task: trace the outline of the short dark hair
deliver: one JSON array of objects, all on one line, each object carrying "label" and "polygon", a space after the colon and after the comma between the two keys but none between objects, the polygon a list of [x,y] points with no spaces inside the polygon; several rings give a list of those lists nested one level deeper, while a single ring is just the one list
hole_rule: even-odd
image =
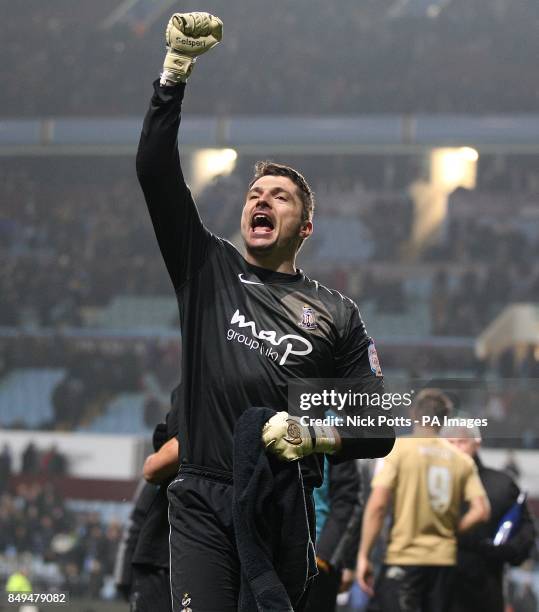
[{"label": "short dark hair", "polygon": [[445,417],[450,415],[453,410],[453,404],[449,397],[440,389],[436,388],[425,388],[416,395],[414,403],[414,412],[416,416],[421,417],[425,416],[432,417],[436,417],[441,421]]},{"label": "short dark hair", "polygon": [[303,206],[302,215],[302,223],[312,219],[314,212],[315,204],[314,193],[304,177],[301,173],[291,167],[273,162],[269,161],[258,161],[255,165],[253,178],[249,184],[249,190],[257,180],[264,176],[283,176],[288,178],[295,184],[298,189],[299,195]]}]

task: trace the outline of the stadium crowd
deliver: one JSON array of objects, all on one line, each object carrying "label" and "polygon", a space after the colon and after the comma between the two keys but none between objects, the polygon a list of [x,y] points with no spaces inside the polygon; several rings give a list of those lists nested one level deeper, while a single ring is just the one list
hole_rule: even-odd
[{"label": "stadium crowd", "polygon": [[[361,170],[355,187],[342,185],[338,174],[319,172],[319,184],[314,183],[320,202],[316,222],[319,229],[305,247],[302,259],[313,275],[350,295],[361,304],[372,300],[378,313],[402,313],[418,299],[413,290],[414,281],[427,282],[431,317],[430,328],[433,335],[475,336],[510,302],[534,300],[539,294],[537,220],[531,215],[537,195],[532,178],[537,174],[531,168],[516,195],[503,182],[496,191],[493,180],[483,180],[478,191],[459,190],[450,197],[447,218],[437,239],[413,261],[405,256],[414,222],[414,205],[402,185],[381,191],[361,186]],[[0,223],[4,260],[0,273],[0,325],[24,328],[85,326],[88,312],[107,305],[116,295],[170,296],[169,282],[156,245],[138,187],[132,179],[133,170],[130,158],[77,159],[69,160],[29,160],[5,163],[0,173],[2,198],[5,204]],[[235,174],[211,182],[198,198],[201,213],[214,233],[234,239],[236,216],[250,165],[244,162]],[[346,230],[354,247],[354,256],[331,233]],[[511,223],[506,222],[509,209],[515,211]],[[308,170],[312,173],[318,171],[311,159]],[[366,177],[373,160],[362,169]],[[390,214],[395,223],[385,223]],[[320,248],[328,242],[332,248]]]},{"label": "stadium crowd", "polygon": [[[34,161],[26,168],[16,163],[2,172],[4,208],[1,223],[3,242],[12,254],[2,269],[2,325],[26,323],[31,326],[80,325],[80,306],[104,305],[115,293],[155,294],[164,292],[157,253],[149,229],[144,221],[140,197],[129,178],[128,165],[118,165],[98,182],[87,161],[71,165],[73,181],[63,182],[63,168],[50,160],[44,167]],[[105,174],[109,165],[106,161],[99,164],[99,170]],[[119,170],[120,174],[113,178],[112,173]],[[47,170],[52,173],[46,181]]]},{"label": "stadium crowd", "polygon": [[[337,12],[331,3],[307,0],[296,1],[293,12],[283,2],[278,11],[269,11],[264,3],[254,3],[246,14],[242,3],[225,3],[208,0],[203,8],[220,16],[226,25],[226,38],[205,74],[212,77],[198,79],[191,87],[197,92],[185,104],[190,113],[318,113],[443,112],[472,113],[537,111],[539,99],[534,58],[539,54],[534,1],[490,0],[435,2],[431,5],[442,9],[429,17],[424,13],[411,14],[394,10],[405,2],[340,0]],[[103,27],[106,20],[122,2],[99,0],[73,11],[69,0],[58,0],[51,6],[32,0],[23,6],[9,5],[10,18],[0,24],[5,64],[11,68],[5,72],[0,97],[3,114],[12,116],[141,114],[149,85],[139,74],[157,74],[161,64],[161,49],[147,41],[159,40],[168,16],[163,14],[148,26],[143,20],[119,21],[111,27]],[[279,78],[264,86],[252,76],[275,66],[276,48],[286,45],[287,61],[278,62]],[[30,50],[21,39],[20,32],[29,29],[33,32]],[[193,1],[182,4],[182,10],[200,10],[200,6]],[[327,49],[328,27],[331,23],[331,53]],[[49,83],[62,83],[61,87],[50,87]]]},{"label": "stadium crowd", "polygon": [[75,512],[69,509],[66,502],[50,482],[42,484],[35,483],[19,483],[14,490],[9,489],[0,494],[0,566],[3,580],[16,568],[23,568],[30,578],[33,590],[37,592],[53,584],[58,590],[69,591],[72,597],[100,598],[107,577],[112,574],[115,555],[121,533],[121,525],[113,520],[105,524],[97,512]]},{"label": "stadium crowd", "polygon": [[[139,190],[134,182],[131,158],[78,158],[70,160],[26,159],[6,162],[0,171],[2,200],[5,204],[0,222],[4,265],[0,269],[0,325],[23,337],[4,336],[0,356],[1,377],[20,367],[65,367],[65,375],[53,392],[54,420],[42,427],[72,430],[90,425],[116,394],[126,392],[145,393],[145,423],[150,428],[167,410],[169,391],[175,386],[179,356],[174,341],[130,343],[67,339],[62,330],[93,325],[88,314],[108,306],[116,296],[173,296]],[[370,306],[369,322],[380,316],[406,317],[422,302],[431,335],[474,338],[511,301],[535,301],[539,293],[537,222],[532,213],[537,194],[534,166],[518,160],[495,172],[488,158],[481,163],[477,191],[458,190],[449,198],[447,218],[436,239],[412,261],[405,257],[414,221],[414,205],[406,191],[406,176],[410,162],[403,168],[394,161],[396,179],[380,192],[370,184],[374,172],[382,172],[377,161],[367,157],[359,160],[356,183],[350,182],[352,161],[340,162],[323,171],[324,160],[305,159],[306,173],[317,178],[314,185],[319,201],[315,233],[300,257],[314,277],[354,298],[362,307]],[[252,160],[241,160],[234,175],[214,179],[197,198],[201,213],[211,229],[234,240],[238,208]],[[455,367],[454,353],[417,351],[416,357],[407,361],[412,379]],[[537,377],[537,361],[532,347],[525,359],[515,361],[511,353],[503,354],[497,365],[497,374],[506,378]],[[460,354],[459,366],[479,376],[485,371],[472,355]],[[384,348],[384,366],[402,369],[402,353]],[[352,243],[334,239],[344,229],[351,237]],[[177,314],[163,323],[173,330],[177,328]],[[535,447],[528,435],[521,445]],[[513,212],[511,224],[506,221],[509,209]],[[31,334],[47,328],[45,336]],[[98,389],[92,382],[96,379],[103,381]],[[394,221],[389,227],[385,221],[390,215]]]},{"label": "stadium crowd", "polygon": [[[164,417],[169,405],[170,390],[177,384],[179,357],[178,339],[167,340],[123,341],[86,338],[69,338],[57,336],[39,338],[30,335],[25,337],[5,338],[0,341],[2,357],[0,372],[0,377],[20,368],[61,368],[65,372],[51,393],[53,412],[50,422],[42,422],[41,428],[49,430],[69,431],[87,427],[97,418],[116,395],[123,393],[138,393],[144,395],[144,423],[149,430]],[[9,423],[12,428],[26,428],[25,421]]]}]

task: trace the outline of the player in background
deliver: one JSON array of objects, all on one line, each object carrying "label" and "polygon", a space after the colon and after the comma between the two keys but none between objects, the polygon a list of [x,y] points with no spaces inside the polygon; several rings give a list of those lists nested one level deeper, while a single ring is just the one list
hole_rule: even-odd
[{"label": "player in background", "polygon": [[137,489],[131,514],[118,549],[115,566],[115,581],[118,589],[129,603],[131,612],[168,612],[172,610],[170,591],[168,502],[166,491],[179,466],[177,428],[180,407],[179,402],[181,395],[179,386],[171,393],[171,409],[166,417],[166,423],[160,423],[156,426],[153,437],[154,453],[148,456],[144,464],[143,473],[144,478]]},{"label": "player in background", "polygon": [[503,576],[505,564],[519,565],[532,555],[535,545],[535,526],[527,504],[523,503],[520,521],[506,543],[494,546],[493,540],[504,516],[518,499],[521,490],[507,473],[484,466],[478,452],[481,445],[481,434],[479,428],[452,427],[443,429],[442,435],[461,450],[472,458],[477,467],[479,476],[488,496],[491,508],[491,515],[489,521],[480,525],[472,531],[461,535],[458,540],[458,558],[452,612],[476,612],[481,609],[491,612],[504,612]]},{"label": "player in background", "polygon": [[[182,415],[179,425],[180,472],[168,488],[173,609],[237,612],[241,573],[232,518],[233,437],[236,422],[249,407],[262,406],[278,412],[263,427],[263,443],[269,452],[286,461],[300,460],[307,504],[312,507],[312,488],[321,484],[324,453],[336,462],[362,457],[386,456],[394,444],[394,433],[391,427],[356,427],[342,435],[333,426],[309,427],[294,420],[284,411],[288,404],[288,380],[302,378],[355,378],[365,394],[383,393],[383,378],[372,339],[368,337],[355,302],[311,279],[296,267],[297,252],[313,230],[314,195],[302,175],[290,167],[273,163],[259,163],[248,189],[239,224],[246,251],[244,256],[227,241],[212,234],[203,224],[183,176],[178,149],[178,133],[183,95],[197,56],[210,50],[222,39],[222,22],[208,13],[173,14],[166,31],[167,52],[160,80],[154,83],[154,93],[145,119],[137,156],[137,170],[158,242],[179,303],[182,338]],[[388,413],[374,405],[357,409],[359,416],[371,416],[375,423]],[[271,86],[266,71],[251,77],[260,80],[262,86]]]},{"label": "player in background", "polygon": [[[382,612],[449,612],[457,554],[457,536],[489,518],[489,503],[473,460],[437,434],[441,427],[416,425],[411,436],[397,439],[394,449],[381,463],[373,478],[371,493],[364,512],[357,575],[361,588],[374,597]],[[412,410],[412,418],[421,422],[423,417],[438,417],[440,424],[453,408],[448,397],[439,389],[424,389],[416,396]],[[390,532],[384,564],[374,591],[372,584],[372,568],[369,555],[383,524],[386,513],[391,510],[393,514],[393,522]],[[460,510],[465,500],[470,507],[462,517]]]},{"label": "player in background", "polygon": [[344,462],[336,465],[326,461],[324,465],[324,481],[321,487],[314,490],[314,496],[316,512],[316,550],[318,575],[314,578],[304,612],[335,612],[337,592],[348,590],[351,586],[355,573],[356,556],[360,533],[362,506],[360,499],[361,482],[358,469],[354,461]]}]

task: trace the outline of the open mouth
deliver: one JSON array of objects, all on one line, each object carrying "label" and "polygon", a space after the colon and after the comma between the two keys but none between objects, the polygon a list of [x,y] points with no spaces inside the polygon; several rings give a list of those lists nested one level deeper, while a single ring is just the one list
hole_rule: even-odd
[{"label": "open mouth", "polygon": [[274,230],[274,226],[272,220],[266,214],[262,213],[255,213],[252,218],[251,223],[251,229],[254,234],[264,235],[269,233]]}]

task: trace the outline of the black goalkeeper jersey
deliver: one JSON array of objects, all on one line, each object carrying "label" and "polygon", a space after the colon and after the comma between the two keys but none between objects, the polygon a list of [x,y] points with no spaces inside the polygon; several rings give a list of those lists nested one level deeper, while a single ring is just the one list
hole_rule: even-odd
[{"label": "black goalkeeper jersey", "polygon": [[[185,85],[162,87],[156,81],[150,107],[144,122],[137,158],[137,171],[161,251],[178,299],[182,338],[182,363],[183,410],[179,425],[180,458],[182,462],[228,471],[232,470],[233,433],[237,419],[249,406],[266,406],[278,411],[287,409],[287,381],[293,378],[353,378],[365,380],[365,391],[382,392],[383,382],[378,369],[373,367],[368,354],[371,343],[355,303],[338,292],[328,289],[299,271],[294,275],[280,273],[250,265],[231,243],[214,235],[203,225],[181,170],[177,140],[181,106]],[[366,436],[345,440],[336,460],[386,455],[392,447],[394,435],[389,427],[383,439]],[[321,481],[318,458],[303,460],[306,483],[318,485]],[[368,412],[373,416],[384,411],[369,407]]]}]

